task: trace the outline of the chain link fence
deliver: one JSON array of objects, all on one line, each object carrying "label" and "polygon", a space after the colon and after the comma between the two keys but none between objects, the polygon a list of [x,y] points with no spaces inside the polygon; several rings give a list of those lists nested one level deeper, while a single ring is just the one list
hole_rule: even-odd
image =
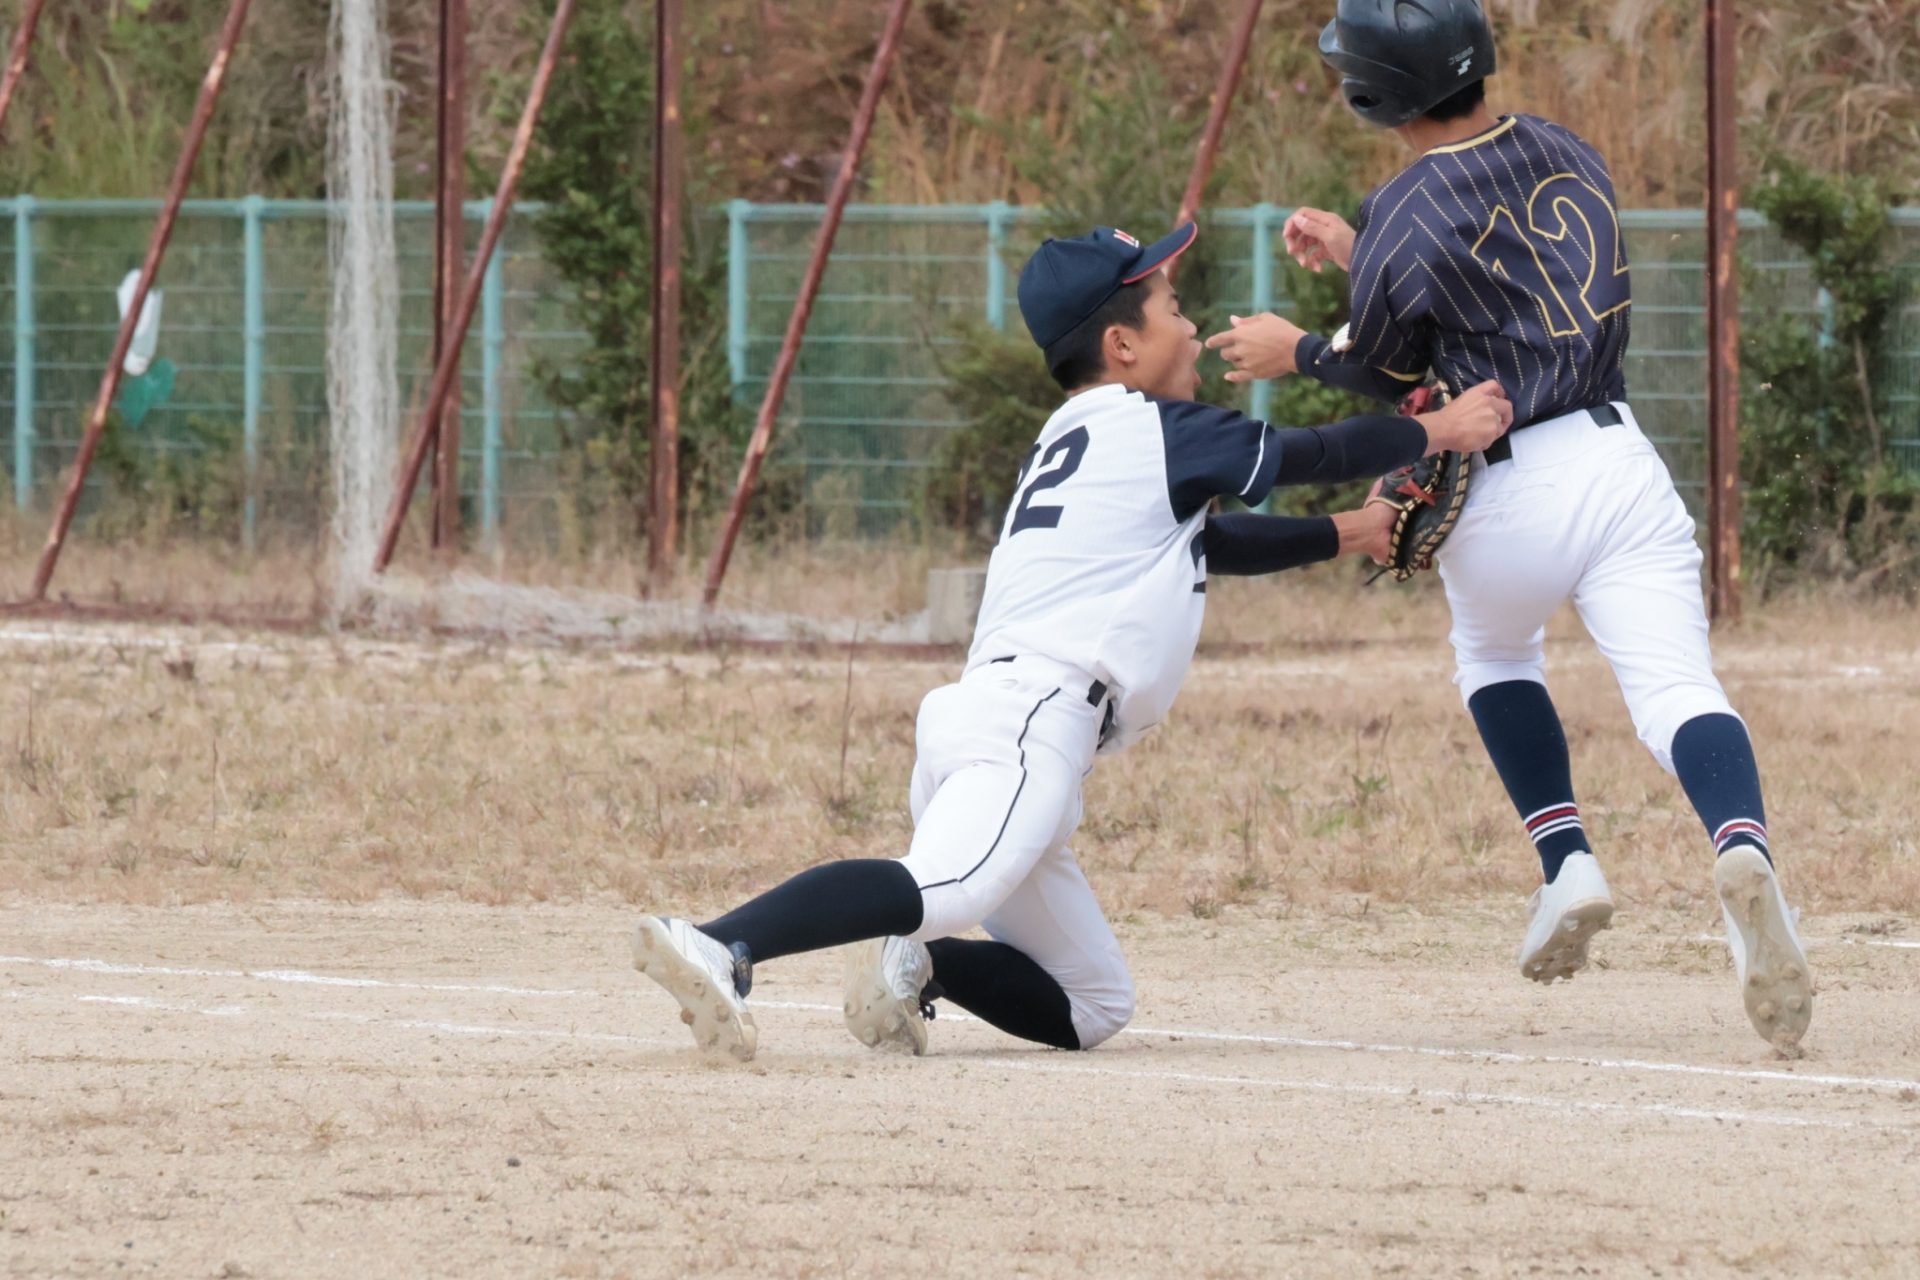
[{"label": "chain link fence", "polygon": [[[123,392],[151,406],[135,426],[127,414],[90,482],[81,517],[109,529],[147,517],[104,502],[117,467],[140,469],[173,506],[201,503],[232,516],[214,525],[241,546],[308,545],[328,521],[325,344],[328,300],[325,203],[252,199],[187,202],[160,282],[165,298],[158,355],[172,365],[172,386]],[[967,323],[1020,331],[1013,280],[1040,233],[1034,212],[1001,205],[851,208],[799,361],[782,428],[787,456],[803,465],[807,525],[818,532],[887,534],[914,520],[921,480],[944,434],[959,424],[944,394],[944,363]],[[12,239],[0,262],[0,451],[13,502],[31,515],[51,507],[115,336],[115,286],[140,262],[157,201],[40,201],[23,197],[0,202]],[[529,217],[512,218],[464,355],[462,492],[469,525],[483,541],[546,547],[569,510],[566,477],[579,471],[537,371],[581,348],[586,336],[571,328],[567,293],[542,259]],[[1697,497],[1705,467],[1704,219],[1694,212],[1627,211],[1620,215],[1636,284],[1628,379],[1637,414],[1660,444],[1684,491]],[[728,204],[729,363],[737,395],[751,404],[763,393],[822,212],[817,206]],[[1286,309],[1279,231],[1288,209],[1267,204],[1208,216],[1220,303],[1238,310]],[[431,339],[432,208],[424,203],[396,207],[402,306],[399,360],[403,392],[422,394]],[[1805,265],[1757,215],[1744,216],[1741,246],[1749,277],[1743,297],[1750,321],[1786,311],[1818,317],[1823,306]],[[1888,433],[1908,464],[1920,466],[1920,299],[1899,314]],[[1906,272],[1920,272],[1920,209],[1897,214]],[[467,209],[473,240],[487,210],[483,201]],[[1262,414],[1268,392],[1256,384],[1246,406]]]},{"label": "chain link fence", "polygon": [[[209,522],[246,547],[311,544],[330,520],[326,347],[331,288],[328,266],[328,206],[322,201],[188,201],[182,209],[157,287],[163,296],[156,367],[123,384],[115,427],[89,478],[78,518],[116,530],[163,513],[113,509],[105,501],[119,468],[141,474],[156,503],[227,513]],[[23,197],[0,202],[13,250],[0,258],[0,417],[7,433],[0,454],[15,505],[27,513],[49,510],[75,453],[112,347],[119,316],[114,290],[140,263],[160,204],[156,201],[40,201]],[[470,525],[485,539],[551,522],[560,484],[561,437],[535,371],[542,358],[562,360],[585,340],[569,324],[567,300],[542,258],[528,218],[510,219],[462,357],[462,499]],[[403,394],[424,395],[432,343],[433,209],[421,201],[396,206],[400,300],[398,365]],[[483,200],[466,207],[470,255],[489,207]]]},{"label": "chain link fence", "polygon": [[[1002,205],[852,208],[840,235],[787,407],[807,475],[807,501],[817,514],[851,506],[862,528],[884,527],[912,515],[921,472],[935,455],[939,432],[956,425],[942,396],[941,355],[955,344],[955,324],[970,321],[1020,331],[1010,278],[1038,238],[1036,214]],[[1705,216],[1691,211],[1623,211],[1621,221],[1634,282],[1633,331],[1626,376],[1636,415],[1662,449],[1685,495],[1700,501],[1706,464]],[[822,211],[816,206],[766,206],[737,202],[730,207],[731,342],[734,383],[755,396],[764,388]],[[1290,209],[1265,204],[1252,209],[1214,211],[1207,220],[1223,294],[1216,302],[1237,311],[1286,310],[1280,229]],[[1741,254],[1749,276],[1742,304],[1750,323],[1784,311],[1818,318],[1824,306],[1804,261],[1757,213],[1742,214]],[[1900,457],[1920,467],[1920,302],[1918,295],[1901,311],[1888,432]],[[1920,208],[1896,214],[1905,272],[1920,275]],[[1264,417],[1269,388],[1255,383],[1242,407]]]}]

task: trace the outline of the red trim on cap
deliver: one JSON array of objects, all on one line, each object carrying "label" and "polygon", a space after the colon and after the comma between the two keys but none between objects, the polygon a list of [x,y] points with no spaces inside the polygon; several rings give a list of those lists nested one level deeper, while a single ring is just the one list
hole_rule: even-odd
[{"label": "red trim on cap", "polygon": [[1193,245],[1197,238],[1198,230],[1197,224],[1193,224],[1186,242],[1166,257],[1155,263],[1146,270],[1122,280],[1122,285],[1130,285],[1145,279],[1176,260]]}]

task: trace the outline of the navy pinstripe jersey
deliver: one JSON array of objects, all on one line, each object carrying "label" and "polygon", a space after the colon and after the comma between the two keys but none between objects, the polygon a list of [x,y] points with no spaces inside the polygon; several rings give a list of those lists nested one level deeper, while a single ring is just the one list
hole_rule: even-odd
[{"label": "navy pinstripe jersey", "polygon": [[1328,384],[1396,400],[1431,369],[1455,391],[1496,379],[1514,404],[1517,426],[1625,398],[1624,360],[1632,298],[1611,179],[1601,154],[1568,129],[1537,117],[1515,114],[1476,138],[1431,150],[1363,201],[1351,270],[1351,350],[1338,355],[1318,336],[1303,341],[1298,356],[1302,371]]}]

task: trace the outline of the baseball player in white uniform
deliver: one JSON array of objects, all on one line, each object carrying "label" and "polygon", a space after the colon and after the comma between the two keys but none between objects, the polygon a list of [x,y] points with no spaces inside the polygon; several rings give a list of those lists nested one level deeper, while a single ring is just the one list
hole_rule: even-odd
[{"label": "baseball player in white uniform", "polygon": [[1454,388],[1498,378],[1517,410],[1513,428],[1475,461],[1464,515],[1437,557],[1452,614],[1457,683],[1543,866],[1518,964],[1525,977],[1548,984],[1585,966],[1591,937],[1610,923],[1614,905],[1575,803],[1566,738],[1545,684],[1543,638],[1547,618],[1570,599],[1614,673],[1642,742],[1681,783],[1717,852],[1716,884],[1748,1016],[1763,1038],[1790,1052],[1811,1021],[1812,987],[1807,962],[1773,869],[1753,745],[1713,672],[1694,524],[1627,400],[1623,363],[1631,311],[1630,279],[1605,158],[1567,128],[1529,115],[1493,116],[1485,104],[1484,80],[1494,71],[1494,39],[1479,0],[1341,0],[1319,43],[1356,114],[1396,132],[1420,157],[1363,201],[1357,230],[1332,213],[1302,208],[1286,224],[1288,247],[1312,270],[1330,262],[1351,272],[1352,314],[1346,341],[1330,343],[1269,314],[1210,339],[1237,367],[1233,380],[1301,372],[1327,383],[1394,401],[1430,371]]},{"label": "baseball player in white uniform", "polygon": [[[1194,403],[1200,347],[1163,268],[1195,239],[1191,223],[1148,247],[1112,228],[1042,245],[1021,274],[1022,316],[1067,397],[1029,453],[994,552],[974,641],[959,681],[929,693],[919,710],[910,802],[916,830],[905,858],[825,862],[709,923],[646,916],[633,935],[634,965],[674,997],[699,1046],[749,1060],[758,1036],[746,1003],[755,962],[850,943],[845,1016],[862,1043],[925,1052],[932,1002],[943,997],[1011,1035],[1063,1049],[1091,1049],[1120,1031],[1134,1011],[1134,985],[1118,944],[1067,843],[1081,816],[1081,783],[1099,752],[1119,751],[1163,720],[1182,683],[1200,633],[1208,573],[1266,573],[1352,551],[1384,554],[1388,514],[1381,507],[1318,519],[1208,514],[1216,497],[1259,503],[1275,485],[1342,480],[1380,473],[1436,450],[1480,448],[1504,431],[1512,410],[1495,385],[1476,388],[1441,412],[1417,418],[1366,416],[1314,429],[1276,429],[1233,412]],[[959,937],[980,926],[987,940]]]}]

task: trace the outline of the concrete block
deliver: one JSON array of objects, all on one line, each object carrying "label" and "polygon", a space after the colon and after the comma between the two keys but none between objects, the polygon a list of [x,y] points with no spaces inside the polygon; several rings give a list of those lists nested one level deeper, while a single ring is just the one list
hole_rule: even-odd
[{"label": "concrete block", "polygon": [[937,644],[964,644],[970,642],[983,598],[986,576],[985,568],[948,568],[929,570],[927,596],[928,630],[929,642]]}]

